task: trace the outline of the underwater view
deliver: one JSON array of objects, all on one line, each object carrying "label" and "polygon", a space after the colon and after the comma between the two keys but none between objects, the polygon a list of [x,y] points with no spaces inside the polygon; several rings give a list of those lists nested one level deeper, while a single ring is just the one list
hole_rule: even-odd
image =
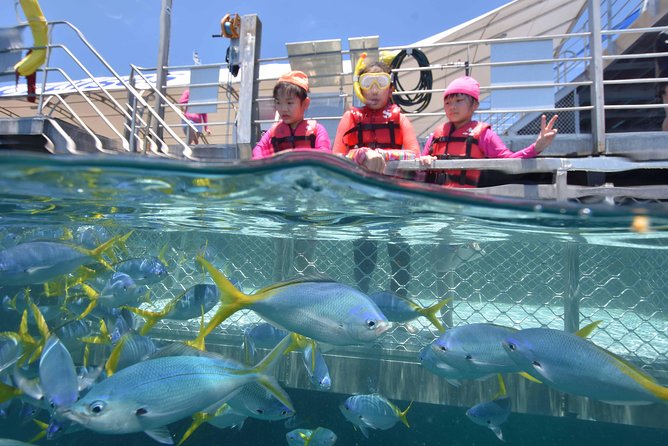
[{"label": "underwater view", "polygon": [[614,206],[598,201],[588,204],[483,198],[356,172],[334,157],[290,156],[239,165],[176,163],[126,157],[48,157],[13,154],[0,157],[0,437],[53,445],[162,444],[307,445],[565,445],[664,445],[668,443],[668,240],[668,209],[664,204],[635,202]]}]

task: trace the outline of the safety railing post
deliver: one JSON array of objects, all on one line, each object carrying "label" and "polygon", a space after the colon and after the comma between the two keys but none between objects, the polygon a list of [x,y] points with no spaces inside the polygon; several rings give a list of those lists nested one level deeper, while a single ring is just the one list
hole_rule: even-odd
[{"label": "safety railing post", "polygon": [[257,60],[260,56],[261,38],[261,23],[257,15],[246,15],[242,17],[240,31],[240,85],[237,130],[237,141],[240,159],[249,159],[251,155],[251,149],[259,139],[260,127],[256,122],[259,118],[259,110],[257,101],[259,86],[256,80],[259,79],[259,65]]},{"label": "safety railing post", "polygon": [[602,46],[601,19],[601,8],[599,0],[589,0],[590,55],[591,59],[589,68],[592,82],[591,90],[592,116],[592,134],[594,145],[594,154],[601,154],[605,152],[605,122],[604,99],[603,69]]}]

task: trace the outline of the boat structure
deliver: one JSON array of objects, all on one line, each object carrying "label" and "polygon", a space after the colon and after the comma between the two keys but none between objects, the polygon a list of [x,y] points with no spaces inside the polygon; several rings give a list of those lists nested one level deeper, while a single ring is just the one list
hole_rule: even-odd
[{"label": "boat structure", "polygon": [[[665,112],[658,90],[667,77],[661,69],[668,57],[658,43],[664,35],[668,1],[615,2],[517,0],[424,40],[399,47],[382,47],[382,36],[286,43],[286,57],[261,59],[262,27],[260,17],[251,14],[222,24],[221,36],[229,40],[229,61],[220,64],[151,68],[131,66],[129,74],[119,74],[71,23],[34,18],[36,2],[29,2],[25,13],[34,38],[34,50],[22,64],[30,68],[43,60],[34,94],[22,85],[7,84],[0,89],[0,146],[50,152],[55,154],[116,153],[208,162],[239,162],[249,159],[252,147],[275,119],[271,91],[277,78],[290,69],[304,70],[311,78],[312,102],[308,116],[323,122],[332,136],[343,112],[355,102],[352,69],[362,52],[372,59],[380,53],[394,52],[395,101],[408,114],[422,143],[444,117],[440,96],[447,82],[466,73],[481,81],[481,102],[476,118],[490,123],[509,148],[517,150],[532,142],[539,129],[540,114],[558,113],[559,138],[536,160],[438,160],[437,165],[473,167],[490,170],[490,181],[474,193],[554,200],[576,200],[583,197],[613,200],[618,196],[642,199],[666,199],[665,177],[668,137],[660,128]],[[61,68],[49,65],[49,53],[64,50],[83,71],[90,74],[77,55],[55,41],[43,47],[48,31],[61,26],[78,35],[87,50],[107,68],[109,75],[75,79]],[[193,148],[184,143],[185,122],[177,100],[185,87],[192,89],[191,108],[209,112],[212,135]],[[393,162],[392,169],[411,170],[422,169],[416,161]],[[31,47],[21,46],[4,50],[17,56]],[[638,171],[643,171],[643,185],[637,182]]]},{"label": "boat structure", "polygon": [[[515,0],[467,22],[417,42],[394,47],[382,46],[383,35],[286,43],[283,57],[262,58],[262,18],[256,15],[224,14],[220,33],[228,48],[228,61],[207,65],[143,67],[132,65],[124,73],[111,66],[72,23],[43,17],[36,0],[21,0],[25,20],[10,33],[32,35],[33,45],[8,38],[0,74],[12,76],[11,82],[0,84],[0,155],[29,152],[57,159],[113,157],[152,159],[161,164],[195,165],[223,173],[294,160],[330,167],[393,187],[417,190],[437,199],[474,194],[499,202],[565,205],[593,204],[626,213],[635,203],[664,209],[668,194],[668,132],[661,130],[668,106],[661,101],[660,90],[668,81],[668,0]],[[424,301],[459,292],[475,297],[465,301],[467,322],[485,322],[486,307],[509,325],[560,319],[574,332],[580,327],[584,304],[592,321],[601,313],[614,321],[617,331],[597,329],[609,347],[620,346],[616,354],[643,367],[662,384],[668,383],[668,325],[665,314],[666,266],[665,239],[647,230],[647,246],[661,251],[626,245],[628,232],[619,235],[617,246],[583,242],[576,233],[569,241],[560,233],[547,244],[545,234],[536,231],[529,242],[499,237],[482,250],[478,243],[442,244],[444,253],[458,268],[439,280],[433,274],[431,253],[425,246],[414,246],[415,271],[428,271],[418,278],[430,294],[437,279],[445,291]],[[429,169],[479,169],[488,173],[485,185],[462,193],[415,181],[360,172],[349,161],[333,155],[293,153],[262,160],[250,160],[253,147],[276,120],[272,90],[277,78],[293,69],[309,74],[311,103],[307,117],[319,120],[333,137],[342,114],[357,102],[353,86],[353,69],[364,52],[369,61],[393,53],[394,100],[409,117],[422,144],[444,118],[442,95],[448,82],[467,73],[481,82],[481,101],[475,119],[488,122],[511,150],[520,150],[536,140],[542,115],[558,114],[558,136],[547,150],[534,159],[437,160]],[[483,384],[477,381],[453,391],[440,376],[429,374],[417,361],[420,337],[401,327],[382,348],[347,347],[326,353],[330,369],[344,376],[330,390],[342,393],[368,393],[368,383],[352,378],[372,373],[379,377],[378,386],[392,391],[387,397],[463,407],[479,402]],[[667,405],[613,406],[548,390],[515,374],[507,380],[518,412],[563,416],[574,413],[599,421],[666,428]],[[245,258],[251,253],[279,252],[272,240],[234,234],[241,241],[226,253],[232,264],[256,267]],[[236,319],[207,339],[207,346],[224,353],[238,352],[246,319]],[[199,130],[186,122],[179,99],[185,88],[191,89],[188,105],[193,112],[208,113],[212,135],[202,135],[198,144],[189,145],[185,134]],[[510,273],[494,266],[518,255],[517,244],[531,253],[532,266],[552,276],[542,284],[522,271]],[[199,327],[193,323],[160,322],[153,328],[166,340],[190,340]],[[291,357],[279,378],[290,387],[308,389],[309,383],[300,358]],[[318,241],[318,246],[347,268],[351,261],[350,239]],[[54,28],[65,28],[80,40],[86,54],[78,54],[50,37]],[[412,160],[388,162],[388,172],[402,178],[427,167]],[[50,61],[55,51],[65,53],[86,76],[80,79]],[[80,61],[91,57],[107,69],[107,75],[95,75]],[[13,82],[16,69],[22,75],[37,74],[27,85]],[[557,261],[552,265],[537,256],[544,249]],[[167,245],[157,234],[152,246],[183,246],[175,243]],[[425,321],[422,332],[432,337],[437,333]],[[253,283],[245,288],[249,294],[267,283]],[[613,277],[598,277],[621,264]],[[461,233],[474,239],[478,234],[461,227]],[[485,291],[501,297],[487,303]]]}]

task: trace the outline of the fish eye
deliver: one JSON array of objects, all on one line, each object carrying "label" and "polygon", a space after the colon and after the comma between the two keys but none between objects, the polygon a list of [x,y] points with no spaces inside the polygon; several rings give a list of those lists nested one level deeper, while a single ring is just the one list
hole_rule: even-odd
[{"label": "fish eye", "polygon": [[265,412],[261,409],[256,409],[256,411],[258,414],[262,414]]},{"label": "fish eye", "polygon": [[367,320],[366,322],[367,328],[372,329],[374,329],[376,324],[377,323],[373,320]]},{"label": "fish eye", "polygon": [[447,348],[445,346],[440,346],[441,351],[445,351],[443,352],[447,351]]},{"label": "fish eye", "polygon": [[472,360],[472,356],[471,355],[467,355],[466,354],[465,359],[470,360]]},{"label": "fish eye", "polygon": [[516,350],[516,345],[514,343],[510,343],[509,341],[508,346],[509,350],[514,351]]},{"label": "fish eye", "polygon": [[542,367],[540,363],[537,361],[532,361],[532,365],[535,367],[541,368]]},{"label": "fish eye", "polygon": [[105,403],[102,401],[95,401],[89,405],[89,410],[94,414],[99,414],[103,411],[105,407]]}]

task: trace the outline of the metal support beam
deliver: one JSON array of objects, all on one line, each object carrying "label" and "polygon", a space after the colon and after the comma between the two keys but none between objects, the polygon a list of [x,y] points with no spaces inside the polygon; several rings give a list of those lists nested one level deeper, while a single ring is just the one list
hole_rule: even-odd
[{"label": "metal support beam", "polygon": [[244,15],[241,20],[240,43],[240,81],[239,104],[237,116],[237,141],[240,159],[250,159],[252,149],[259,139],[260,133],[260,125],[255,123],[259,118],[259,109],[257,101],[258,93],[259,65],[256,60],[260,57],[261,39],[261,23],[257,15]]},{"label": "metal support beam", "polygon": [[589,17],[591,62],[589,67],[592,84],[591,90],[592,116],[592,133],[594,145],[594,154],[600,154],[605,153],[605,122],[604,99],[603,69],[602,48],[601,19],[601,8],[599,0],[589,0]]},{"label": "metal support beam", "polygon": [[[162,6],[160,18],[160,37],[157,66],[156,83],[156,87],[163,96],[166,94],[166,83],[167,75],[165,68],[169,63],[169,55],[171,24],[172,0],[162,0]],[[164,109],[161,95],[156,95],[155,104],[155,110],[161,120],[164,120]],[[159,139],[163,140],[163,130],[156,119],[154,131]]]}]

